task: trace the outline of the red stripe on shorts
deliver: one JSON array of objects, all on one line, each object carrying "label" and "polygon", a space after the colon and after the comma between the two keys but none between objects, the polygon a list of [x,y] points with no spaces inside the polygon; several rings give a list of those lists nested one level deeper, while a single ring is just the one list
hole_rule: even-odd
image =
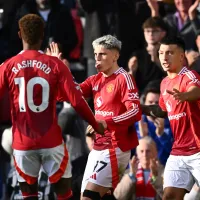
[{"label": "red stripe on shorts", "polygon": [[14,156],[13,155],[14,161],[14,165],[17,171],[22,178],[30,185],[34,184],[37,180],[37,177],[33,177],[24,173],[17,165],[16,161]]},{"label": "red stripe on shorts", "polygon": [[111,163],[112,179],[112,186],[114,190],[119,182],[118,166],[117,158],[116,155],[115,148],[111,149],[109,149],[110,159]]},{"label": "red stripe on shorts", "polygon": [[55,183],[60,180],[60,179],[63,175],[66,169],[67,165],[69,159],[68,152],[65,145],[64,146],[64,156],[59,169],[51,176],[50,175],[49,180],[51,183]]}]

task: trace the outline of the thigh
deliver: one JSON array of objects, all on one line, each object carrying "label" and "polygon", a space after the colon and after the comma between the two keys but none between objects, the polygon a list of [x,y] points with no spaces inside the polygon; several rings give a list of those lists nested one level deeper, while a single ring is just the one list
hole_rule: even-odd
[{"label": "thigh", "polygon": [[59,181],[62,178],[71,178],[71,166],[67,149],[66,150],[66,146],[63,142],[63,144],[53,148],[43,150],[41,153],[42,162],[42,166],[45,172],[48,176],[51,183],[55,183]]},{"label": "thigh", "polygon": [[38,154],[38,150],[23,151],[19,150],[14,150],[13,153],[14,163],[17,173],[17,177],[19,182],[26,182],[31,185],[38,181],[37,180],[41,164],[40,158]]},{"label": "thigh", "polygon": [[164,175],[164,188],[166,188],[170,187],[186,189],[188,191],[190,191],[193,186],[194,182],[193,176],[192,175],[185,164],[179,156],[171,156],[171,154],[167,161],[165,168]]},{"label": "thigh", "polygon": [[96,185],[101,186],[105,188],[108,188],[115,187],[119,180],[119,173],[123,173],[126,168],[126,165],[127,167],[130,156],[130,152],[123,152],[118,148],[114,149],[108,149],[100,151],[98,151],[92,150],[89,155],[83,179],[82,184],[81,192],[83,192],[85,189],[88,183],[89,182],[95,184],[91,187],[96,187]]},{"label": "thigh", "polygon": [[168,187],[164,189],[163,200],[183,200],[184,197],[187,192],[188,191],[182,188]]},{"label": "thigh", "polygon": [[193,155],[189,156],[187,156],[184,158],[186,165],[187,163],[188,169],[191,173],[192,174],[197,185],[200,187],[200,152]]}]

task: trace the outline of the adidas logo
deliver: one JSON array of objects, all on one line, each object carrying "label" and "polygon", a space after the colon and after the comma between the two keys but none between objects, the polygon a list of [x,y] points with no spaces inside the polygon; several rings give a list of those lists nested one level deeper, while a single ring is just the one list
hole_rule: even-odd
[{"label": "adidas logo", "polygon": [[96,173],[91,176],[89,177],[91,178],[95,180],[96,180]]}]

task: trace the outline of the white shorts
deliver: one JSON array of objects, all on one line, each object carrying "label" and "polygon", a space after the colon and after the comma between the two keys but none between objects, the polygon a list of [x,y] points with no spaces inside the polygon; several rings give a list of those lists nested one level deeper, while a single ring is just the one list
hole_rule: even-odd
[{"label": "white shorts", "polygon": [[164,188],[167,187],[172,187],[183,188],[189,191],[191,190],[195,182],[199,187],[200,185],[200,152],[189,156],[178,156],[170,155],[168,159],[165,167],[164,176]]},{"label": "white shorts", "polygon": [[91,182],[101,186],[111,188],[111,187],[115,188],[119,181],[119,176],[123,174],[129,162],[130,158],[130,151],[124,152],[123,152],[118,148],[114,149],[108,149],[99,151],[95,150],[92,150],[89,155],[82,182],[81,191],[81,192],[85,192],[84,191],[88,182]]},{"label": "white shorts", "polygon": [[26,151],[20,150],[14,150],[13,154],[15,167],[17,172],[18,181],[21,182],[26,182],[29,184],[34,184],[38,179],[39,172],[41,168],[42,167],[45,172],[48,176],[51,183],[55,183],[56,182],[62,178],[70,178],[71,176],[71,167],[67,150],[65,143],[60,145],[53,148],[44,149],[30,150]]}]

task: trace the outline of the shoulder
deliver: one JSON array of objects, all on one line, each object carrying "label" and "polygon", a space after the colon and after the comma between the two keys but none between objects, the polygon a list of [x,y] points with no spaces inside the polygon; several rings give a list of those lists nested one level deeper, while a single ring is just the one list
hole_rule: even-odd
[{"label": "shoulder", "polygon": [[91,82],[94,82],[95,83],[102,78],[103,74],[102,76],[102,73],[97,73],[99,74],[92,75],[87,78],[84,82],[86,81],[89,82],[87,81]]},{"label": "shoulder", "polygon": [[1,62],[0,67],[7,66],[8,66],[13,63],[17,61],[18,59],[18,55],[16,56],[14,56],[6,60],[2,63]]},{"label": "shoulder", "polygon": [[121,82],[119,83],[122,83],[128,86],[129,91],[130,90],[135,88],[134,85],[135,82],[133,76],[127,73],[127,71],[126,71],[122,68],[120,68],[116,74],[117,79]]},{"label": "shoulder", "polygon": [[184,71],[181,75],[186,78],[188,78],[192,80],[198,78],[199,78],[199,74],[194,70],[190,70],[188,69]]}]

